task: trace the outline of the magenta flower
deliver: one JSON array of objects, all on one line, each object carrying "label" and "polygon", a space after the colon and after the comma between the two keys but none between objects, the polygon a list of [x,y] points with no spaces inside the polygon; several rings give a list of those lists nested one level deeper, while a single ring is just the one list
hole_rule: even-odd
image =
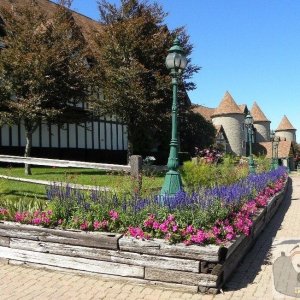
[{"label": "magenta flower", "polygon": [[159,227],[160,230],[165,233],[168,232],[168,225],[166,221],[162,223]]},{"label": "magenta flower", "polygon": [[156,221],[153,222],[153,227],[152,225],[153,229],[158,230],[160,226],[160,223]]},{"label": "magenta flower", "polygon": [[110,216],[113,221],[116,221],[119,217],[119,213],[117,211],[113,210],[112,209],[109,213]]},{"label": "magenta flower", "polygon": [[88,222],[86,220],[81,224],[80,225],[80,229],[83,230],[88,230],[89,226]]}]

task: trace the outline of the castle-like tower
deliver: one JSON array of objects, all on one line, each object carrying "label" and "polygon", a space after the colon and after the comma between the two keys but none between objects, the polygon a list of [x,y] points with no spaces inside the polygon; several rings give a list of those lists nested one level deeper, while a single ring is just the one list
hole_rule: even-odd
[{"label": "castle-like tower", "polygon": [[255,101],[250,112],[253,118],[253,123],[254,127],[256,130],[256,137],[255,141],[258,143],[262,142],[266,142],[270,141],[270,125],[271,121],[266,118],[266,117],[256,102]]},{"label": "castle-like tower", "polygon": [[278,127],[275,131],[275,135],[281,138],[279,139],[289,141],[296,142],[296,130],[292,125],[286,116],[284,115]]},{"label": "castle-like tower", "polygon": [[214,111],[211,117],[212,121],[215,126],[222,125],[228,140],[231,152],[237,155],[241,156],[246,154],[246,150],[244,140],[244,134],[243,125],[245,116],[232,97],[227,91],[219,105]]}]

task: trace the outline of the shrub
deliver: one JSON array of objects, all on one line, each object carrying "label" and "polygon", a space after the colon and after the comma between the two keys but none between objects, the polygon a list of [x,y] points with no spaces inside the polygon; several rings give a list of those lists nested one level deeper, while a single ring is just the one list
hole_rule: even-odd
[{"label": "shrub", "polygon": [[226,185],[231,184],[247,176],[249,172],[248,171],[248,166],[245,164],[235,164],[235,159],[231,156],[225,156],[222,163],[217,164],[207,163],[202,160],[197,164],[193,162],[185,162],[181,170],[182,177],[185,185],[185,188],[190,191],[198,188],[199,186],[204,187],[210,187],[218,185]]}]

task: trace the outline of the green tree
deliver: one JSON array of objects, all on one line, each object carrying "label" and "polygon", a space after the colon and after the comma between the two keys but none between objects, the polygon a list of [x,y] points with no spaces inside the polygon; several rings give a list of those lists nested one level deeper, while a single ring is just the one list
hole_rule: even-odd
[{"label": "green tree", "polygon": [[[149,147],[154,138],[166,134],[166,126],[163,126],[170,117],[171,107],[171,80],[169,72],[165,66],[165,60],[167,53],[176,35],[181,41],[188,57],[193,48],[183,27],[170,31],[164,22],[167,14],[163,11],[161,6],[154,2],[150,4],[146,1],[132,0],[122,0],[119,7],[104,0],[99,1],[100,20],[103,29],[97,38],[99,47],[98,56],[101,65],[102,79],[101,86],[103,90],[104,98],[98,105],[98,110],[104,114],[108,113],[118,116],[128,127],[128,156],[139,151],[143,151],[140,146],[142,135],[144,148]],[[179,94],[179,103],[187,103],[186,90],[195,88],[194,84],[188,81],[194,73],[198,71],[199,67],[193,65],[188,58],[189,64],[184,74]]]},{"label": "green tree", "polygon": [[215,138],[216,130],[212,123],[205,120],[201,115],[190,110],[186,110],[185,112],[181,114],[180,123],[181,151],[188,152],[193,156],[195,152],[195,147],[202,149],[213,145]]},{"label": "green tree", "polygon": [[[35,1],[25,0],[7,7],[0,5],[0,14],[5,24],[5,34],[2,39],[5,46],[0,52],[0,113],[1,123],[9,124],[13,123],[24,122],[26,138],[25,157],[29,157],[32,145],[32,136],[41,121],[59,122],[67,116],[72,116],[77,109],[75,104],[88,100],[94,78],[87,62],[88,52],[85,40],[75,22],[71,13],[64,5],[66,1],[61,1],[52,12],[47,12]],[[25,164],[25,174],[31,174],[30,166]]]}]

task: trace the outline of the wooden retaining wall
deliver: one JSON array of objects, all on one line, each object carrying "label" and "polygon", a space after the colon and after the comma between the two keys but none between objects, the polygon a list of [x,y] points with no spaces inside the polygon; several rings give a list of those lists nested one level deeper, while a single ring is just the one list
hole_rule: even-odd
[{"label": "wooden retaining wall", "polygon": [[60,268],[84,272],[104,274],[110,276],[119,276],[145,283],[170,287],[192,292],[217,293],[253,244],[255,240],[277,210],[285,195],[288,183],[282,191],[273,197],[266,208],[260,210],[256,217],[249,237],[242,235],[225,246],[210,245],[206,246],[186,246],[182,244],[170,245],[164,241],[156,239],[144,241],[112,233],[87,232],[70,230],[51,229],[28,225],[19,224],[11,222],[0,222],[0,258],[5,259],[10,263],[24,263],[34,266],[42,266],[50,268]]}]

